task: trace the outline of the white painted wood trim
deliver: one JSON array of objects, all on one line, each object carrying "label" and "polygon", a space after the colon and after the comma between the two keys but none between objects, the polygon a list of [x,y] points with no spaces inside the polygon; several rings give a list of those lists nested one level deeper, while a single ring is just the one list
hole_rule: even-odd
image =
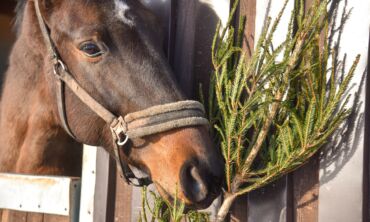
[{"label": "white painted wood trim", "polygon": [[4,174],[0,174],[0,208],[13,210],[60,215],[68,216],[76,213],[75,205],[78,207],[80,182],[79,178],[48,176],[39,176],[15,174]]},{"label": "white painted wood trim", "polygon": [[109,175],[109,154],[102,148],[95,147],[84,145],[83,158],[83,165],[81,183],[81,193],[80,208],[79,221],[88,222],[98,222],[105,221],[106,217],[107,207]]}]

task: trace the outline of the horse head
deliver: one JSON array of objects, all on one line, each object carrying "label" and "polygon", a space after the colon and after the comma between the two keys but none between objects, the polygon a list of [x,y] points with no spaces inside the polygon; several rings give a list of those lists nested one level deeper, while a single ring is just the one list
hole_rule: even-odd
[{"label": "horse head", "polygon": [[[40,11],[58,55],[80,86],[100,104],[115,115],[122,116],[154,106],[181,101],[186,99],[175,80],[175,76],[170,67],[162,51],[161,25],[157,18],[137,0],[77,0],[73,1],[57,0],[39,0]],[[223,162],[221,154],[212,142],[206,126],[188,126],[138,138],[131,139],[129,148],[120,150],[120,155],[131,165],[147,173],[163,197],[170,199],[176,195],[189,206],[200,208],[208,206],[220,191],[223,174]],[[110,126],[82,101],[66,86],[64,94],[65,98],[65,113],[69,128],[79,142],[103,147],[112,154],[113,147]],[[53,68],[50,58],[46,53],[47,47],[38,49],[44,54],[44,66],[45,74],[49,80],[48,90],[55,91],[56,85],[55,77],[51,75]],[[55,118],[59,120],[59,125],[62,125],[55,102]],[[38,41],[43,41],[40,30],[35,30]],[[33,7],[32,3],[25,7]]]}]

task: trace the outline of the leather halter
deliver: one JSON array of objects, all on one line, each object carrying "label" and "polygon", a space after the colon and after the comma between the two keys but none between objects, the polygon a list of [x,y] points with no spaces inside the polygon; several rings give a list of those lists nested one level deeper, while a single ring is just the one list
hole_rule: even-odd
[{"label": "leather halter", "polygon": [[121,159],[119,149],[124,147],[130,139],[138,138],[163,132],[174,129],[183,127],[209,124],[208,120],[204,117],[204,109],[203,105],[196,101],[182,101],[154,106],[144,110],[128,114],[124,117],[115,115],[108,110],[95,100],[89,93],[84,90],[69,72],[67,67],[58,54],[50,35],[49,30],[42,16],[39,5],[39,0],[34,0],[35,8],[38,21],[50,58],[53,64],[53,71],[57,85],[57,100],[59,117],[62,126],[65,130],[72,138],[77,139],[69,127],[66,114],[65,99],[65,84],[78,98],[107,123],[110,127],[113,143],[113,154],[111,154],[115,159],[120,176],[125,179],[127,183],[136,186],[140,186],[149,185],[152,181],[148,178],[137,178],[131,170],[129,165]]}]

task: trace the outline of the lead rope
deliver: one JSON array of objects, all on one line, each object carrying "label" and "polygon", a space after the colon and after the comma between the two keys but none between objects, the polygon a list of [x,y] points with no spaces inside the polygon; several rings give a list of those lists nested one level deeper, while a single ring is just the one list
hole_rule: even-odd
[{"label": "lead rope", "polygon": [[[58,55],[57,50],[52,40],[49,32],[41,13],[38,0],[34,0],[35,8],[37,17],[43,38],[53,63],[54,72],[59,88],[57,92],[57,99],[59,116],[63,127],[68,134],[73,138],[77,140],[68,125],[65,108],[64,84],[86,105],[100,117],[109,125],[111,131],[113,143],[113,156],[116,162],[118,171],[121,177],[125,179],[127,183],[136,186],[140,186],[149,185],[151,182],[149,178],[137,178],[126,162],[122,161],[120,154],[120,148],[124,148],[127,144],[128,140],[155,134],[183,127],[203,125],[209,125],[208,120],[204,117],[205,113],[203,105],[196,101],[182,101],[155,106],[136,112],[127,114],[124,118],[120,116],[118,117],[112,113],[95,100],[92,96],[84,90],[74,78]],[[134,179],[138,183],[133,183]]]}]

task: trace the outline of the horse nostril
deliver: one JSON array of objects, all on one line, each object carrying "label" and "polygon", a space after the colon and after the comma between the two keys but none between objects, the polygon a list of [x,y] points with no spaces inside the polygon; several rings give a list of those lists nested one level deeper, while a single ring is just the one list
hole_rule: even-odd
[{"label": "horse nostril", "polygon": [[200,202],[207,198],[208,192],[207,184],[206,183],[202,177],[198,168],[195,166],[191,164],[187,164],[187,166],[184,166],[182,173],[181,180],[182,185],[185,196],[194,202]]}]

